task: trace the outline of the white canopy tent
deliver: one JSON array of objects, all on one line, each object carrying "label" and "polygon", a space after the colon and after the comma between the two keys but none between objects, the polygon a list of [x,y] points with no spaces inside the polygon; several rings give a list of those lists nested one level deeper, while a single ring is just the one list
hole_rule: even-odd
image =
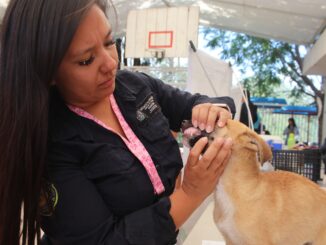
[{"label": "white canopy tent", "polygon": [[[198,6],[200,9],[200,17],[199,21],[200,25],[213,27],[245,33],[256,36],[271,39],[282,40],[292,43],[309,45],[315,43],[319,38],[326,25],[326,0],[218,0],[201,0],[197,1],[191,0],[136,0],[132,1],[120,0],[112,0],[113,3],[117,10],[120,26],[118,35],[124,35],[128,12],[132,9],[139,9],[163,7],[190,6]],[[317,50],[308,55],[309,61],[305,63],[304,71],[308,74],[326,74],[326,70],[323,65],[326,61],[326,44],[324,41]]]},{"label": "white canopy tent", "polygon": [[[256,36],[286,41],[301,44],[309,44],[315,42],[326,25],[326,0],[200,0],[198,1],[190,0],[111,0],[117,10],[119,21],[119,30],[118,35],[124,35],[126,28],[126,24],[127,16],[130,10],[137,9],[177,6],[200,6],[200,25],[215,27],[230,30],[247,33]],[[0,0],[0,13],[2,15],[7,4],[8,0]]]},{"label": "white canopy tent", "polygon": [[[232,31],[241,32],[260,37],[285,41],[292,43],[310,45],[316,43],[326,27],[326,0],[217,0],[201,0],[197,1],[193,0],[136,0],[132,1],[120,0],[112,0],[118,14],[119,22],[119,31],[117,34],[121,36],[125,34],[127,16],[130,10],[135,9],[141,9],[163,7],[192,6],[198,6],[200,9],[199,24],[204,26],[214,27]],[[326,43],[317,44],[318,49],[308,54],[304,69],[307,74],[315,74],[326,75],[326,70],[323,66],[326,62]]]},{"label": "white canopy tent", "polygon": [[127,14],[131,9],[178,6],[200,6],[200,23],[201,25],[214,27],[246,33],[256,36],[281,40],[295,43],[304,44],[313,43],[326,25],[326,0],[230,0],[202,0],[198,1],[188,0],[158,0],[146,1],[135,0],[131,2],[124,0],[112,0],[118,12],[122,31],[125,29],[125,22]]}]

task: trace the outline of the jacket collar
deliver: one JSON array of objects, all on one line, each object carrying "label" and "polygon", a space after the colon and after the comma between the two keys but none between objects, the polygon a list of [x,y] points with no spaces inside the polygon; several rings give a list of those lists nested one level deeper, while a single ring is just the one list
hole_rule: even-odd
[{"label": "jacket collar", "polygon": [[[134,101],[136,100],[136,96],[138,92],[138,89],[134,86],[129,86],[131,85],[133,81],[129,80],[130,79],[125,79],[125,77],[126,72],[124,71],[118,71],[116,78],[116,81],[114,95],[117,97],[127,101]],[[126,78],[128,78],[128,76],[126,76]],[[124,79],[121,78],[124,77]]]},{"label": "jacket collar", "polygon": [[57,89],[54,85],[50,90],[50,96],[49,119],[49,140],[58,141],[62,140],[75,137],[76,136],[80,136],[84,140],[89,141],[94,139],[91,133],[82,123],[83,118],[82,118],[73,112],[68,108],[57,90]]},{"label": "jacket collar", "polygon": [[[49,135],[50,139],[55,140],[60,140],[70,138],[78,135],[85,140],[93,140],[92,134],[82,121],[86,120],[77,115],[68,108],[63,100],[56,87],[54,85],[50,90],[50,103],[49,126]],[[116,78],[116,84],[114,92],[115,97],[120,106],[123,105],[118,101],[127,101],[133,104],[136,100],[136,96],[141,88],[137,86],[134,80],[135,76],[131,72],[127,71],[118,71]],[[125,108],[120,107],[121,111]]]}]

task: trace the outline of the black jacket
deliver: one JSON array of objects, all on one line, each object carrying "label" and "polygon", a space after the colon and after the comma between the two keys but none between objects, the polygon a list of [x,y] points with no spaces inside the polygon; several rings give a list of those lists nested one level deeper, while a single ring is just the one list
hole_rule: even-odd
[{"label": "black jacket", "polygon": [[[232,99],[226,97],[216,98],[190,94],[169,86],[158,80],[141,73],[133,73],[121,70],[116,77],[116,86],[114,94],[120,109],[127,122],[150,154],[154,162],[165,187],[165,192],[159,196],[155,195],[152,185],[146,172],[142,165],[117,135],[88,119],[79,116],[68,109],[54,88],[51,97],[49,120],[48,178],[53,187],[57,202],[53,215],[42,217],[42,227],[52,245],[90,245],[101,244],[124,245],[128,244],[151,245],[163,245],[174,244],[176,239],[175,225],[169,214],[170,206],[169,196],[173,191],[176,179],[183,165],[178,145],[169,130],[179,131],[182,120],[191,118],[191,110],[194,105],[205,102],[225,103],[234,111],[234,105]],[[143,105],[152,98],[159,107],[153,111],[144,109]]]}]

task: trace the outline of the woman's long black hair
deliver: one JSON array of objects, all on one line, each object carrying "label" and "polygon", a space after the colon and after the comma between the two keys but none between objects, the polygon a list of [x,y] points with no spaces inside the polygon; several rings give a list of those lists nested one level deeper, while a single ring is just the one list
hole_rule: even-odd
[{"label": "woman's long black hair", "polygon": [[54,76],[68,48],[80,21],[91,6],[96,2],[104,11],[106,7],[105,0],[11,0],[4,16],[1,27],[0,52],[0,245],[34,244],[40,240],[40,211],[38,206],[46,166],[49,89]]}]

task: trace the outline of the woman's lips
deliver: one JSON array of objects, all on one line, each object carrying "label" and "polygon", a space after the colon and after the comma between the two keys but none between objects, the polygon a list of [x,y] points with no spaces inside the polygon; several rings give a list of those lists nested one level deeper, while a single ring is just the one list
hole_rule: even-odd
[{"label": "woman's lips", "polygon": [[114,79],[110,79],[112,80],[108,80],[103,82],[99,84],[99,87],[104,88],[112,86],[112,85],[114,81]]}]

